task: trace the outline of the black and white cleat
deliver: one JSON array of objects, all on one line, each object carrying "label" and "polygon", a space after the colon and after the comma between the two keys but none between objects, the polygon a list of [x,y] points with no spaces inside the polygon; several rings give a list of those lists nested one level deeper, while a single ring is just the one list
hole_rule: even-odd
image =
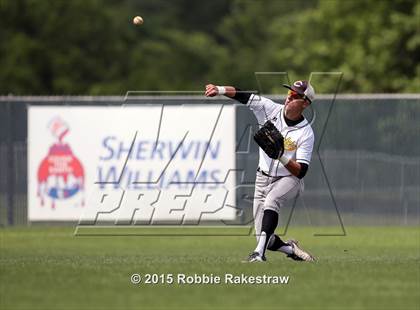
[{"label": "black and white cleat", "polygon": [[266,260],[265,256],[261,256],[258,252],[252,252],[247,259],[242,262],[266,262]]},{"label": "black and white cleat", "polygon": [[293,250],[293,254],[288,254],[287,257],[297,261],[301,261],[314,262],[315,260],[315,258],[309,253],[304,250],[298,246],[298,241],[296,240],[288,240],[287,243],[292,246]]}]

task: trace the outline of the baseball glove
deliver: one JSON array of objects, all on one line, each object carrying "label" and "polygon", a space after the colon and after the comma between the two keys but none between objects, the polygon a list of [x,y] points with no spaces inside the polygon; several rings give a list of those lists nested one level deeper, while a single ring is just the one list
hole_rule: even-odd
[{"label": "baseball glove", "polygon": [[283,155],[284,149],[284,139],[282,135],[272,122],[268,120],[254,135],[254,139],[256,142],[269,157],[273,159],[279,159]]}]

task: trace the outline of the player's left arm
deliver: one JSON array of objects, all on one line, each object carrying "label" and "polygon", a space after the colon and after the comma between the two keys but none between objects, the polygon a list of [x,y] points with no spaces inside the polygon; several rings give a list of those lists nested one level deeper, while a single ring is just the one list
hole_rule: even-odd
[{"label": "player's left arm", "polygon": [[286,170],[287,168],[291,174],[299,178],[300,179],[304,177],[305,176],[309,166],[307,165],[309,164],[297,162],[296,160],[291,159],[290,158],[288,162],[285,166]]}]

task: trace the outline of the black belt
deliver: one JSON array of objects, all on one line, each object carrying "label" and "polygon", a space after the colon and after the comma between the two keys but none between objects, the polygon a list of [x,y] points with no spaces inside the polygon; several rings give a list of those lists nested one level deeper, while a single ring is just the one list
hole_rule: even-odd
[{"label": "black belt", "polygon": [[282,176],[272,176],[260,169],[260,167],[258,167],[257,170],[257,172],[261,172],[264,176],[275,178],[282,178],[290,175]]}]

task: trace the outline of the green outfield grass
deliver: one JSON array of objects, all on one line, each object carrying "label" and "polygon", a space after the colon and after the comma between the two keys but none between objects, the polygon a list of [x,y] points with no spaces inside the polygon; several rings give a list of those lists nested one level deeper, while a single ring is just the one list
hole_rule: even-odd
[{"label": "green outfield grass", "polygon": [[[294,237],[300,240],[301,244],[319,258],[316,263],[300,263],[289,260],[281,253],[267,253],[268,262],[264,264],[245,264],[240,262],[254,246],[256,240],[251,236],[174,236],[108,236],[100,237],[84,236],[74,237],[73,228],[65,227],[47,228],[46,227],[1,229],[0,275],[1,287],[1,309],[327,309],[420,309],[420,227],[347,228],[347,237],[314,237],[312,228],[290,228],[287,237]],[[223,276],[227,273],[253,275],[290,275],[289,283],[281,285],[235,285],[231,284],[209,285],[161,285],[130,284],[130,277],[132,273],[185,274],[203,273]]]}]

